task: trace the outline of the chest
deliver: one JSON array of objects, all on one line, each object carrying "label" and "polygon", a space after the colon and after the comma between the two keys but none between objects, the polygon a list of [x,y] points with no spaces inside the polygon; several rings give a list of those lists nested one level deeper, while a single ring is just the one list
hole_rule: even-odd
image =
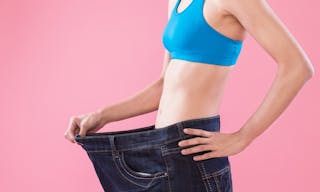
[{"label": "chest", "polygon": [[[177,1],[172,11],[168,22],[163,32],[162,41],[165,47],[171,54],[171,58],[186,60],[196,62],[208,63],[222,65],[234,65],[242,48],[242,41],[234,39],[218,30],[209,23],[209,20],[216,22],[219,18],[224,17],[223,10],[218,6],[208,6],[210,12],[210,18],[206,18],[207,13],[205,12],[207,7],[206,3],[210,3],[214,0],[191,0],[177,0]],[[234,27],[236,25],[229,24],[228,26]],[[223,25],[223,29],[227,30]]]}]

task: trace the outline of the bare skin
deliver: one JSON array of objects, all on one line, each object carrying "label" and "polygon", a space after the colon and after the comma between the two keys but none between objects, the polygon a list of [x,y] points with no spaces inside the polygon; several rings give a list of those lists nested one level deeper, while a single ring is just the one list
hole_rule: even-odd
[{"label": "bare skin", "polygon": [[[193,160],[202,160],[217,157],[234,155],[245,149],[252,141],[266,130],[280,115],[290,103],[306,81],[310,79],[314,72],[312,65],[308,58],[300,46],[277,17],[264,0],[206,0],[203,9],[204,16],[211,27],[228,37],[237,40],[244,40],[246,32],[250,33],[253,37],[275,61],[278,65],[278,70],[274,81],[262,103],[252,115],[239,130],[233,133],[210,132],[198,129],[189,129],[184,133],[199,136],[188,140],[181,141],[178,145],[183,146],[197,145],[181,151],[185,155],[203,151],[211,151],[199,156],[195,156]],[[229,67],[192,62],[170,58],[170,53],[165,50],[163,69],[159,79],[135,95],[118,103],[108,106],[86,116],[84,126],[80,127],[81,121],[78,117],[72,118],[70,125],[64,136],[73,143],[76,131],[83,135],[88,131],[95,132],[101,128],[107,123],[124,119],[153,111],[158,109],[155,127],[159,129],[170,124],[188,119],[212,116],[218,114],[221,100],[228,77],[233,67]],[[182,0],[177,11],[181,12],[190,4],[190,0]],[[169,0],[168,12],[169,16],[177,0]],[[98,119],[99,123],[89,123],[91,119]]]},{"label": "bare skin", "polygon": [[[218,114],[219,106],[223,95],[225,84],[233,66],[230,67],[215,65],[193,62],[175,59],[171,59],[164,75],[164,85],[156,120],[156,128],[160,128],[176,122],[188,119],[212,116]],[[221,33],[230,38],[237,40],[244,40],[245,32],[246,32],[238,21],[226,11],[220,7],[219,2],[212,1],[204,1],[203,15],[209,25]],[[187,9],[192,0],[182,0],[177,8],[177,12],[180,13]],[[168,18],[178,0],[169,0]],[[166,54],[170,57],[170,53],[165,50]]]},{"label": "bare skin", "polygon": [[[278,69],[276,78],[262,103],[257,110],[241,128],[237,132],[228,134],[224,133],[209,132],[204,130],[190,129],[185,130],[185,133],[198,136],[198,137],[179,142],[179,146],[184,146],[197,145],[181,151],[181,153],[185,155],[208,150],[212,151],[192,158],[195,160],[202,160],[217,157],[234,155],[243,150],[274,121],[276,120],[293,99],[303,85],[313,74],[313,68],[308,58],[298,44],[285,27],[272,11],[265,1],[261,0],[211,0],[207,10],[211,10],[209,15],[213,16],[211,22],[214,28],[232,38],[237,38],[236,33],[244,34],[240,25],[255,38],[255,39],[269,54],[278,63]],[[204,97],[206,89],[202,89],[202,95],[197,99],[187,98],[186,101],[206,102],[216,102],[215,97],[211,101],[209,97]],[[225,80],[219,81],[219,78],[212,87],[208,84],[207,89],[209,88],[214,93],[216,88],[218,93],[223,91],[219,89]],[[185,83],[187,85],[194,83],[194,78],[189,78],[190,81]],[[223,69],[219,68],[216,70],[222,73]],[[224,14],[226,18],[233,18],[231,19],[222,19]],[[214,78],[214,74],[206,78]],[[203,106],[209,106],[209,109],[213,107],[208,104]],[[214,16],[220,21],[215,21]],[[231,26],[231,22],[233,27],[228,28],[227,26]],[[210,8],[211,5],[217,9]],[[225,26],[220,28],[217,26]],[[228,35],[227,31],[231,32]],[[173,98],[168,99],[173,101]],[[168,112],[163,113],[168,115]]]}]

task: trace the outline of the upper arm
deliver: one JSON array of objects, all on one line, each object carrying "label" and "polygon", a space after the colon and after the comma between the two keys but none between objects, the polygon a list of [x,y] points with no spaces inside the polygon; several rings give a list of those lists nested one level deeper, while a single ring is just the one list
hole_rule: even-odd
[{"label": "upper arm", "polygon": [[[161,78],[163,78],[165,74],[165,72],[170,62],[171,58],[171,56],[169,52],[165,48],[164,54],[163,65],[161,73]],[[177,0],[168,0],[168,20],[170,19],[171,13]]]},{"label": "upper arm", "polygon": [[253,37],[274,60],[279,64],[286,65],[290,65],[299,63],[310,64],[306,55],[303,50],[293,36],[273,11],[270,7],[265,0],[224,0],[223,3],[226,10],[236,17],[249,34]]}]

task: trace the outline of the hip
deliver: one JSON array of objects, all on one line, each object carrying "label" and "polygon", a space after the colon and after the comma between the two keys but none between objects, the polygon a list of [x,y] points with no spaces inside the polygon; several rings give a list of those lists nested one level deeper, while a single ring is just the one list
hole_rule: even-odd
[{"label": "hip", "polygon": [[180,153],[183,148],[178,145],[178,141],[194,137],[183,132],[183,128],[190,127],[213,131],[220,131],[220,115],[183,120],[156,130],[154,124],[144,127],[123,131],[99,133],[89,133],[83,137],[77,135],[76,140],[86,151],[95,168],[96,172],[105,191],[126,191],[139,192],[144,191],[165,192],[174,192],[178,191],[193,192],[207,192],[232,191],[231,169],[228,157],[221,157],[209,159],[201,161],[195,161],[191,158],[202,153],[186,155]]}]

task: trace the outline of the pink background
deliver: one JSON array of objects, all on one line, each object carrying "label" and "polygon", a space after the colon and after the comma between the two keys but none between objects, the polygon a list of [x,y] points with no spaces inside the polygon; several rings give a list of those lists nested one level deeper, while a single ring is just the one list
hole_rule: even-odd
[{"label": "pink background", "polygon": [[[93,0],[89,1],[77,0],[31,0],[27,1],[17,0],[0,0],[0,44],[1,128],[0,151],[1,155],[0,172],[0,191],[30,191],[35,192],[76,191],[80,192],[95,191],[103,191],[89,159],[80,146],[71,143],[63,137],[71,116],[89,112],[132,95],[158,78],[162,67],[164,47],[161,42],[161,35],[167,20],[167,1],[119,1]],[[320,17],[319,2],[315,0],[303,1],[279,1],[273,0],[268,2],[308,54],[315,67],[316,74],[304,87],[284,113],[266,132],[259,137],[244,151],[231,157],[233,183],[235,192],[253,192],[286,191],[295,192],[320,190],[318,182],[320,169],[319,140],[320,127],[319,116],[319,78],[318,74],[320,31],[317,18]],[[248,35],[237,64],[229,80],[221,108],[221,132],[230,132],[238,130],[260,103],[272,81],[276,70],[276,62]],[[155,123],[156,111],[144,115],[108,124],[100,131],[130,129]]]}]

